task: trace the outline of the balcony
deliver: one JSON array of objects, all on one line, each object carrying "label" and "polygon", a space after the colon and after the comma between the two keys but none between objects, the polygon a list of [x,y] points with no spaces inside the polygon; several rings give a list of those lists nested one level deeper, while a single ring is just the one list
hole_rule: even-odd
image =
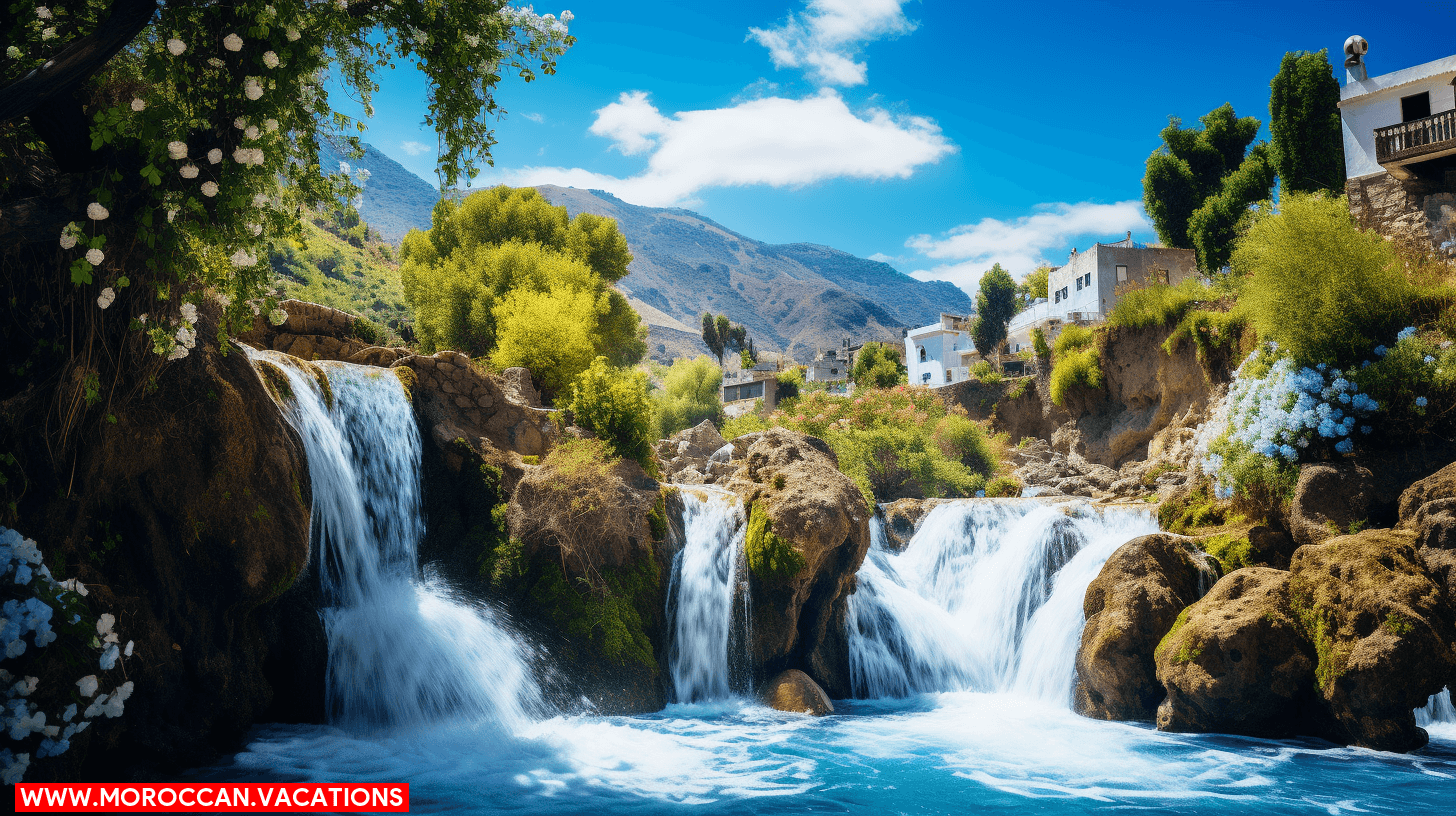
[{"label": "balcony", "polygon": [[1374,130],[1377,162],[1397,178],[1409,178],[1411,174],[1405,166],[1456,153],[1456,110],[1451,110],[1403,123]]}]

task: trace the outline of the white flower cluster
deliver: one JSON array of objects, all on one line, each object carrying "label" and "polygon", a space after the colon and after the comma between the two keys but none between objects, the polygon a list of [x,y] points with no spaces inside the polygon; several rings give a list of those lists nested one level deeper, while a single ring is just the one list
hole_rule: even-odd
[{"label": "white flower cluster", "polygon": [[98,306],[105,311],[114,301],[115,297],[115,290],[111,287],[105,287],[97,298]]},{"label": "white flower cluster", "polygon": [[[1268,349],[1254,353],[1241,364],[1225,397],[1214,413],[1217,419],[1203,426],[1198,437],[1198,452],[1203,456],[1202,471],[1217,480],[1216,494],[1225,499],[1231,496],[1235,487],[1227,458],[1252,454],[1273,461],[1296,462],[1311,443],[1319,439],[1336,440],[1335,451],[1344,454],[1352,452],[1357,424],[1380,409],[1380,404],[1353,384],[1341,370],[1322,365],[1299,368],[1288,357],[1277,360],[1260,376],[1252,376],[1250,369],[1268,363],[1268,356],[1277,353],[1277,345],[1270,343]],[[1370,434],[1373,428],[1368,424],[1358,426],[1359,433]]]},{"label": "white flower cluster", "polygon": [[[90,593],[78,579],[56,582],[45,565],[36,543],[9,529],[0,526],[0,578],[13,578],[13,583],[30,587],[34,596],[22,600],[10,599],[0,609],[0,640],[5,643],[6,659],[18,658],[27,651],[27,635],[35,647],[43,649],[58,638],[51,625],[56,610],[39,596],[41,588],[62,603],[68,594],[84,597]],[[35,735],[42,737],[34,752],[35,759],[59,755],[70,749],[70,738],[89,727],[91,717],[120,717],[135,685],[130,681],[94,699],[77,722],[78,705],[72,703],[54,719],[29,699],[40,685],[40,677],[15,675],[0,667],[0,687],[4,687],[5,699],[0,711],[5,735],[12,741],[23,742]],[[96,627],[98,637],[89,644],[101,652],[97,667],[104,671],[114,667],[120,655],[131,656],[135,643],[129,641],[123,649],[114,630],[115,616],[103,613]],[[31,762],[31,753],[0,749],[0,782],[14,784],[22,780]],[[101,685],[95,675],[88,675],[76,683],[83,697],[93,697]],[[80,623],[80,615],[73,615],[71,624]]]},{"label": "white flower cluster", "polygon": [[233,160],[239,164],[247,166],[261,166],[264,162],[265,158],[263,150],[259,148],[246,148],[238,147],[233,154]]},{"label": "white flower cluster", "polygon": [[13,60],[19,60],[23,55],[20,49],[17,46],[11,45],[6,48],[6,56]]},{"label": "white flower cluster", "polygon": [[109,212],[104,206],[97,202],[93,202],[87,205],[87,217],[94,221],[100,221],[109,218]]},{"label": "white flower cluster", "polygon": [[168,142],[167,147],[168,154],[171,159],[178,160],[186,158],[188,154],[188,147],[185,142],[175,140]]},{"label": "white flower cluster", "polygon": [[83,233],[79,224],[75,222],[71,222],[63,229],[59,239],[60,246],[64,249],[68,250],[74,248],[77,244],[79,239]]},{"label": "white flower cluster", "polygon": [[241,50],[243,46],[243,40],[235,33],[230,33],[223,39],[223,47],[230,52],[237,52]]},{"label": "white flower cluster", "polygon": [[186,44],[181,40],[177,38],[169,38],[166,43],[166,48],[172,56],[180,56],[186,49]]},{"label": "white flower cluster", "polygon": [[260,99],[263,94],[263,88],[258,78],[254,77],[246,77],[244,84],[244,94],[249,100],[254,101]]}]

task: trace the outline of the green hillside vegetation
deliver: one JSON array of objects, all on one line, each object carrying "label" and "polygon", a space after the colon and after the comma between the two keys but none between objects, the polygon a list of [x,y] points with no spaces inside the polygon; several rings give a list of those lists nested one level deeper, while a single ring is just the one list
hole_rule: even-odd
[{"label": "green hillside vegetation", "polygon": [[380,329],[382,343],[399,344],[402,328],[408,324],[408,313],[398,267],[392,249],[359,216],[351,207],[328,216],[316,216],[303,222],[303,242],[281,237],[270,243],[268,258],[276,279],[276,285],[285,297],[317,303],[364,317]]}]

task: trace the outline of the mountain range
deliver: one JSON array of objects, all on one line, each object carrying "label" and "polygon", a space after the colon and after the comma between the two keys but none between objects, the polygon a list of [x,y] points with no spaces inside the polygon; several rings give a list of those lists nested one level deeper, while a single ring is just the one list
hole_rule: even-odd
[{"label": "mountain range", "polygon": [[[661,361],[708,352],[700,337],[700,316],[705,312],[724,315],[747,327],[757,350],[783,353],[800,360],[811,359],[817,350],[837,347],[844,341],[886,340],[898,342],[903,328],[930,324],[942,311],[968,315],[975,308],[966,293],[949,282],[915,280],[884,263],[861,258],[827,246],[805,243],[773,245],[743,236],[693,211],[632,205],[604,191],[543,185],[536,188],[545,198],[573,215],[586,212],[615,218],[634,256],[627,276],[617,283],[650,328],[649,355]],[[340,161],[369,170],[359,214],[395,246],[410,228],[427,229],[439,193],[428,183],[368,144],[361,159],[348,159],[328,147],[320,160],[328,168]]]}]

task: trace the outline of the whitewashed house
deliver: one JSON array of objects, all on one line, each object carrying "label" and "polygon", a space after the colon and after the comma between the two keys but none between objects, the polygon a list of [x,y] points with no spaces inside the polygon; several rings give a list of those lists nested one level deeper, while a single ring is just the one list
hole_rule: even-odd
[{"label": "whitewashed house", "polygon": [[1365,226],[1389,232],[1395,227],[1426,231],[1434,244],[1456,254],[1456,55],[1371,77],[1365,59],[1369,46],[1358,34],[1345,41],[1346,81],[1341,91],[1340,109],[1347,179],[1346,188],[1352,213]]},{"label": "whitewashed house", "polygon": [[906,364],[909,384],[937,386],[969,379],[969,368],[976,354],[971,334],[974,318],[970,316],[942,313],[938,322],[905,332]]}]

